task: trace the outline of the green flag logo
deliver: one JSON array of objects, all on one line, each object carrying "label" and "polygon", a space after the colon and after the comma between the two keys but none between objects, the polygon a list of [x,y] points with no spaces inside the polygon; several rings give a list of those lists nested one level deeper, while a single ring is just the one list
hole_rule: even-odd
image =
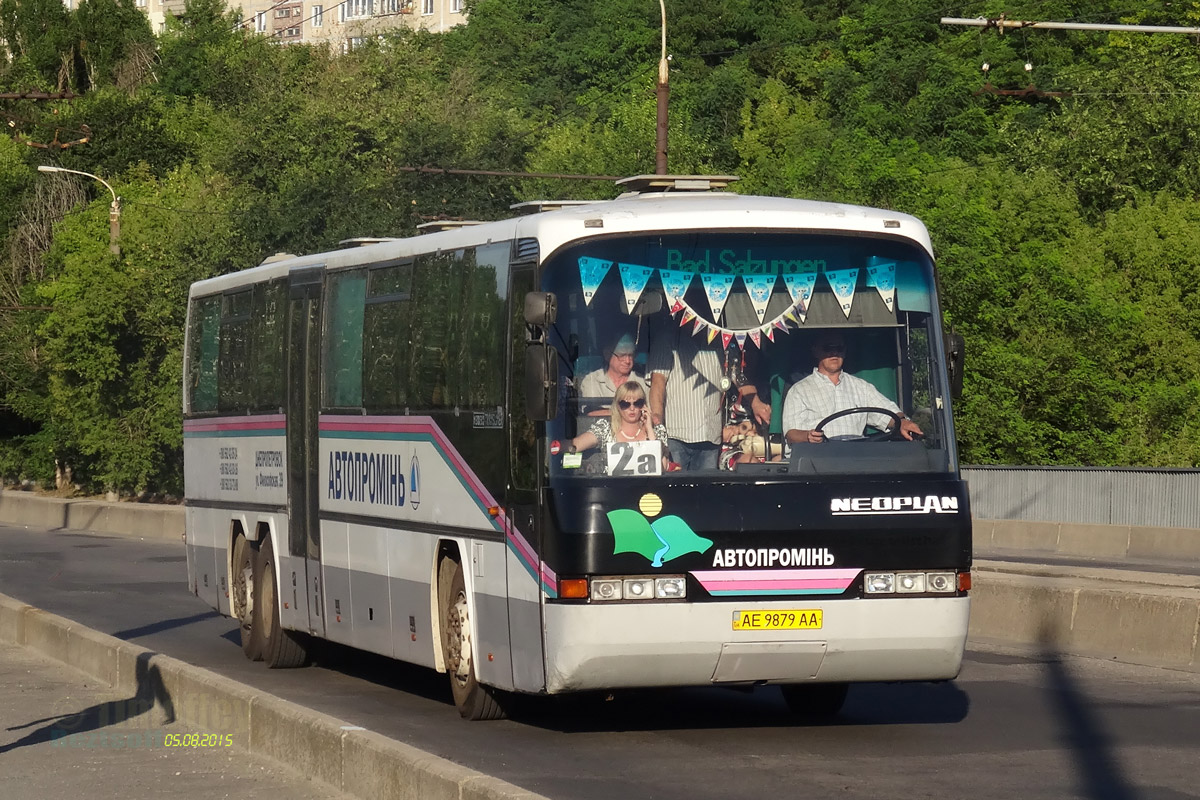
[{"label": "green flag logo", "polygon": [[661,567],[664,563],[690,553],[703,553],[713,546],[713,542],[696,534],[681,517],[670,515],[651,521],[639,511],[631,509],[617,509],[606,513],[615,535],[614,554],[629,552],[638,553],[650,560],[653,567]]}]

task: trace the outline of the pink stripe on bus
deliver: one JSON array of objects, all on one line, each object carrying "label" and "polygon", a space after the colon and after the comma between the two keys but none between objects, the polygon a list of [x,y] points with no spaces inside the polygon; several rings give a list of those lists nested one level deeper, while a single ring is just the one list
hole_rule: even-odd
[{"label": "pink stripe on bus", "polygon": [[701,584],[707,591],[750,591],[807,590],[830,589],[843,590],[851,584],[853,580],[812,580],[808,581],[798,580],[774,581],[707,581],[701,580]]}]

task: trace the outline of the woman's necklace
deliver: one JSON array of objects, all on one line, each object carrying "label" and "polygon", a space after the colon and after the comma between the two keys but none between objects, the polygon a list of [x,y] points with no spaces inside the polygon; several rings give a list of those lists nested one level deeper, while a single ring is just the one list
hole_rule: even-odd
[{"label": "woman's necklace", "polygon": [[618,431],[618,435],[623,439],[627,441],[637,441],[640,437],[642,433],[642,429],[640,427],[632,434],[627,434],[622,426]]}]

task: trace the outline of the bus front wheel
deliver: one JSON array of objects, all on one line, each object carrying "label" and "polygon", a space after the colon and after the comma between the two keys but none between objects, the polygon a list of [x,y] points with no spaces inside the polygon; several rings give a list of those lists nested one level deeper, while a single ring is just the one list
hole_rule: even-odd
[{"label": "bus front wheel", "polygon": [[254,605],[254,622],[251,629],[258,629],[262,642],[262,657],[270,668],[290,668],[304,665],[308,660],[307,636],[302,633],[285,629],[281,626],[279,611],[279,597],[275,576],[275,556],[270,538],[266,538],[260,546],[255,585],[257,594]]},{"label": "bus front wheel", "polygon": [[262,645],[260,627],[254,624],[255,567],[256,553],[251,543],[243,536],[239,534],[235,538],[232,555],[232,615],[239,621],[241,645],[245,656],[252,661],[262,661]]},{"label": "bus front wheel", "polygon": [[812,683],[810,684],[788,684],[780,686],[785,701],[790,711],[796,715],[817,718],[826,718],[836,716],[841,709],[846,699],[848,691],[848,683]]},{"label": "bus front wheel", "polygon": [[463,718],[471,720],[485,720],[500,719],[506,716],[494,690],[479,683],[474,670],[475,655],[469,606],[462,567],[457,561],[448,558],[442,562],[439,572],[439,595],[441,599],[441,624],[443,655],[455,704]]}]

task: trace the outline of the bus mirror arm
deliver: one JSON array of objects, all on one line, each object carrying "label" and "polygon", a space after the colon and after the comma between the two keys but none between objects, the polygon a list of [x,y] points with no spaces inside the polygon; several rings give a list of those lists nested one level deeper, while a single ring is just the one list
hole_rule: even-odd
[{"label": "bus mirror arm", "polygon": [[558,392],[558,356],[556,348],[542,342],[527,343],[525,354],[525,392],[526,414],[531,421],[548,421],[557,416]]},{"label": "bus mirror arm", "polygon": [[557,303],[556,294],[549,292],[530,292],[525,295],[524,304],[524,321],[529,325],[541,327],[548,327],[556,321],[557,313]]},{"label": "bus mirror arm", "polygon": [[961,397],[963,389],[963,378],[965,339],[952,329],[945,337],[945,347],[947,358],[947,367],[949,375],[951,395],[952,399],[957,399]]}]

